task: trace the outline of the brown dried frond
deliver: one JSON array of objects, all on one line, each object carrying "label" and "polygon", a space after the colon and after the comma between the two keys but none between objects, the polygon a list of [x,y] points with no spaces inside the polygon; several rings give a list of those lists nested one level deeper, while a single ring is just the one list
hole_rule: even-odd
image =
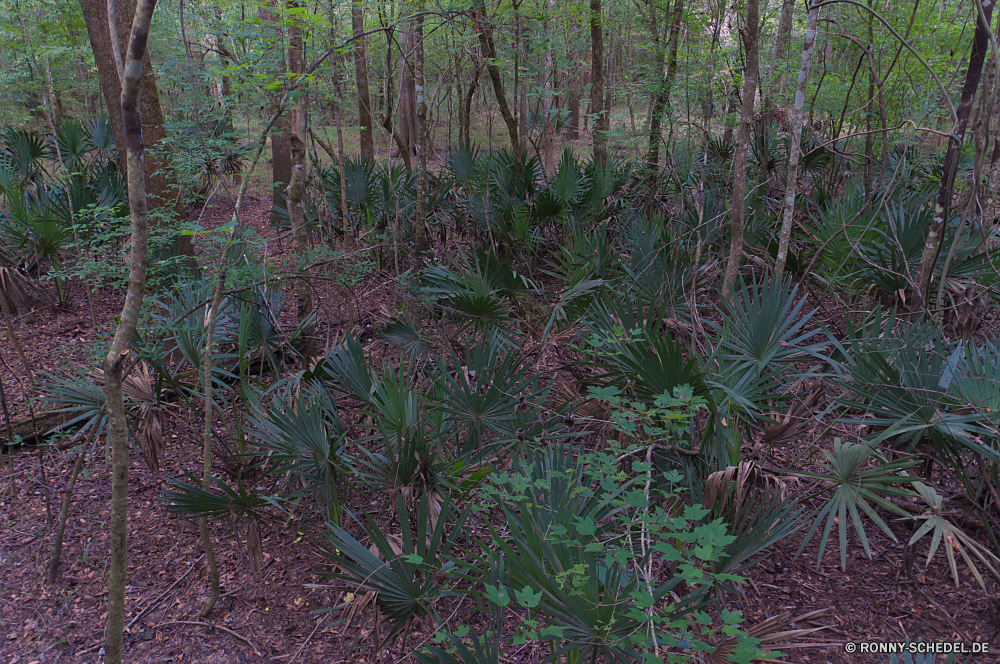
[{"label": "brown dried frond", "polygon": [[263,555],[262,542],[259,523],[254,517],[248,518],[247,537],[247,556],[249,561],[250,567],[255,579],[259,580],[262,571]]},{"label": "brown dried frond", "polygon": [[[29,312],[38,305],[37,301],[28,294],[24,287],[25,284],[30,284],[30,279],[17,269],[9,267],[0,267],[0,296],[4,301],[7,310],[13,315]],[[0,306],[0,312],[4,308]]]},{"label": "brown dried frond", "polygon": [[786,486],[776,477],[766,473],[753,460],[744,460],[737,466],[729,466],[725,470],[713,472],[705,481],[703,505],[707,508],[718,507],[720,515],[728,515],[727,521],[734,517],[738,511],[747,509],[751,505],[767,505],[773,497],[785,498]]},{"label": "brown dried frond", "polygon": [[[149,470],[155,473],[159,473],[159,459],[163,452],[162,419],[165,412],[157,398],[155,381],[148,365],[143,361],[136,366],[135,371],[123,379],[122,390],[132,403],[131,412],[136,416],[137,422],[136,438]],[[99,369],[90,372],[89,376],[94,383],[103,388],[106,382],[103,370]]]},{"label": "brown dried frond", "polygon": [[162,427],[160,419],[161,415],[160,409],[154,408],[149,408],[141,422],[140,428],[137,434],[137,439],[148,468],[153,473],[159,473],[159,460],[164,450],[162,432]]},{"label": "brown dried frond", "polygon": [[[785,612],[750,627],[747,631],[751,637],[760,639],[758,646],[763,648],[772,645],[778,645],[779,650],[810,648],[826,648],[843,646],[840,642],[803,641],[778,644],[789,639],[798,639],[833,627],[836,625],[824,625],[780,631],[788,624],[809,623],[833,610],[829,608],[804,613],[792,619],[791,612]],[[715,644],[716,650],[706,656],[706,661],[712,664],[724,664],[730,661],[729,657],[736,649],[738,636],[734,635],[718,640]],[[769,659],[765,656],[754,661],[775,662],[784,660]]]},{"label": "brown dried frond", "polygon": [[764,422],[762,426],[764,443],[772,445],[791,441],[798,435],[799,431],[808,418],[812,409],[818,402],[823,390],[822,384],[818,380],[813,386],[808,396],[798,405],[792,405],[783,417],[776,413],[772,413],[772,417],[777,420],[775,424]]}]

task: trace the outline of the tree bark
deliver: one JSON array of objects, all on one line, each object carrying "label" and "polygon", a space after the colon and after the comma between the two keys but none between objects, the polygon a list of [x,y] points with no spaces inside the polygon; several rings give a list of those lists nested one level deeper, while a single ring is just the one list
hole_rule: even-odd
[{"label": "tree bark", "polygon": [[513,152],[519,153],[519,143],[517,121],[510,109],[506,98],[502,79],[497,61],[497,54],[493,34],[492,24],[488,21],[483,0],[479,0],[473,8],[471,13],[475,30],[478,34],[483,60],[492,83],[499,110],[507,128]]},{"label": "tree bark", "polygon": [[523,65],[521,61],[522,50],[525,55],[530,54],[530,45],[527,39],[527,22],[519,10],[521,3],[514,3],[516,32],[515,55],[515,94],[518,99],[518,125],[519,141],[518,150],[522,155],[527,151],[528,141],[528,99],[526,79],[521,72]]},{"label": "tree bark", "polygon": [[413,159],[416,155],[418,135],[417,122],[417,96],[415,78],[415,54],[417,47],[413,26],[406,25],[400,29],[403,31],[403,46],[400,88],[400,97],[398,103],[398,120],[396,128],[396,134],[401,142],[400,147],[401,156],[408,169],[413,169]]},{"label": "tree bark", "polygon": [[580,123],[580,93],[578,83],[578,75],[575,71],[569,79],[570,83],[567,95],[567,109],[568,117],[566,125],[566,139],[574,141],[579,139]]},{"label": "tree bark", "polygon": [[981,76],[983,64],[989,48],[989,26],[994,6],[993,0],[982,0],[982,8],[986,21],[980,16],[975,2],[973,8],[977,18],[965,81],[961,93],[960,102],[956,111],[956,121],[944,160],[941,180],[935,206],[935,212],[927,231],[913,303],[914,312],[923,312],[929,303],[931,283],[947,221],[954,188],[954,180],[970,113]]},{"label": "tree bark", "polygon": [[[291,180],[291,163],[288,113],[282,113],[274,125],[270,134],[272,159],[272,206],[276,208],[283,204],[284,194]],[[273,70],[273,78],[282,78],[286,70],[283,31],[277,0],[270,0],[268,5],[259,5],[259,19],[268,32],[275,64]],[[267,92],[268,102],[268,114],[273,115],[277,110],[282,94],[280,90]],[[273,212],[270,218],[272,223],[277,223],[278,217]]]},{"label": "tree bark", "polygon": [[764,101],[765,113],[770,113],[775,107],[775,98],[785,100],[785,83],[786,69],[784,60],[787,56],[791,38],[795,0],[783,0],[773,59],[769,67],[768,84],[764,91],[766,95]]},{"label": "tree bark", "polygon": [[[649,4],[651,27],[656,48],[656,62],[657,72],[662,74],[662,78],[655,94],[650,116],[649,142],[646,165],[651,174],[659,170],[662,115],[668,103],[677,69],[677,54],[680,35],[680,28],[683,9],[683,0],[676,0],[671,21],[670,32],[669,56],[666,58],[660,42],[655,17],[657,10],[652,0]],[[668,61],[664,72],[664,59]]]},{"label": "tree bark", "polygon": [[231,94],[231,77],[226,73],[229,66],[229,60],[225,36],[223,29],[224,23],[221,5],[215,4],[215,17],[219,31],[215,36],[215,46],[220,58],[220,64],[223,71],[221,75],[221,86],[220,91],[221,95],[220,104],[228,118],[229,114],[228,105]]},{"label": "tree bark", "polygon": [[364,31],[364,8],[360,0],[356,0],[352,5],[352,28],[355,41],[354,52],[360,133],[360,151],[362,160],[367,163],[374,163],[374,148],[370,93],[365,39],[361,36]]},{"label": "tree bark", "polygon": [[550,34],[550,23],[549,16],[555,6],[555,0],[549,0],[547,9],[544,19],[543,27],[544,37],[548,42],[545,54],[543,75],[544,79],[544,119],[542,140],[543,162],[546,172],[551,175],[555,172],[554,145],[553,137],[555,124],[553,86],[555,77],[553,40]]},{"label": "tree bark", "polygon": [[791,142],[785,195],[782,213],[782,224],[780,232],[775,271],[776,278],[780,279],[786,263],[793,223],[794,207],[797,189],[798,168],[802,154],[801,142],[806,84],[810,68],[815,39],[819,8],[815,6],[816,2],[812,1],[808,10],[807,24],[791,122]]},{"label": "tree bark", "polygon": [[428,193],[427,160],[430,147],[428,143],[427,108],[425,92],[424,51],[423,28],[424,19],[422,14],[417,14],[414,31],[416,43],[415,73],[417,136],[417,163],[416,204],[414,227],[414,260],[417,267],[421,267],[428,248],[428,234],[426,218],[427,214],[426,205]]},{"label": "tree bark", "polygon": [[[173,218],[182,223],[186,218],[183,202],[178,194],[177,183],[170,164],[169,156],[160,144],[166,137],[163,113],[149,53],[145,49],[141,85],[141,125],[145,140],[153,149],[146,151],[145,188],[149,209]],[[108,20],[108,3],[104,0],[79,0],[97,66],[100,86],[119,151],[120,165],[127,170],[127,159],[123,154],[126,141],[120,104],[122,85],[120,74],[121,67],[115,65],[112,36]],[[113,0],[117,22],[114,38],[119,44],[129,44],[131,26],[128,21],[136,12],[135,0]],[[174,251],[179,255],[194,256],[193,246],[189,235],[178,235],[174,241]]]},{"label": "tree bark", "polygon": [[[288,192],[288,208],[291,225],[293,249],[302,265],[296,283],[299,323],[306,321],[313,314],[312,292],[308,269],[305,265],[308,259],[308,232],[303,204],[306,162],[306,107],[307,95],[301,87],[291,113],[291,150],[292,172]],[[289,69],[297,81],[305,73],[303,29],[300,21],[296,19],[289,24]],[[303,368],[307,368],[315,353],[315,326],[311,324],[304,331],[300,348]],[[295,0],[288,0],[288,9],[297,8],[300,4]]]},{"label": "tree bark", "polygon": [[474,96],[478,88],[478,85],[481,74],[481,67],[477,61],[474,69],[473,76],[465,93],[460,110],[460,140],[467,142],[471,142],[471,112]]},{"label": "tree bark", "polygon": [[105,664],[121,664],[125,610],[125,587],[127,572],[127,504],[129,461],[128,433],[122,386],[125,366],[141,309],[146,281],[149,216],[147,205],[143,131],[140,104],[140,90],[144,88],[143,74],[149,28],[157,0],[139,0],[135,9],[131,36],[128,41],[121,90],[119,116],[122,120],[123,142],[127,152],[126,159],[131,228],[130,272],[126,298],[114,339],[103,363],[106,400],[109,413],[109,443],[112,450],[112,487],[109,538],[110,571],[108,585],[108,613],[105,634]]},{"label": "tree bark", "polygon": [[590,0],[591,64],[591,89],[588,114],[594,117],[593,124],[593,159],[599,164],[603,165],[606,160],[606,134],[602,133],[604,127],[603,123],[604,85],[604,66],[603,21],[601,0]]},{"label": "tree bark", "polygon": [[759,72],[758,30],[759,24],[759,0],[747,0],[745,20],[745,25],[740,30],[746,56],[740,119],[734,155],[731,224],[731,245],[723,285],[723,297],[729,304],[733,304],[733,290],[738,274],[743,249],[744,221],[744,209],[746,189],[746,169]]},{"label": "tree bark", "polygon": [[[76,482],[82,469],[86,457],[100,427],[100,417],[85,438],[84,442],[81,446],[66,488],[54,538],[53,553],[48,567],[46,582],[50,585],[54,584],[57,578],[61,563],[61,557],[66,524]],[[0,396],[2,396],[2,385],[0,385]]]}]

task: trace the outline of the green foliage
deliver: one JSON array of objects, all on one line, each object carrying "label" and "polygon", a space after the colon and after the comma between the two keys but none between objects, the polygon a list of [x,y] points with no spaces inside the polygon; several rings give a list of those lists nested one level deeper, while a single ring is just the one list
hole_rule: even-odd
[{"label": "green foliage", "polygon": [[206,200],[213,192],[213,183],[222,186],[224,177],[242,173],[249,148],[242,140],[244,132],[234,127],[229,113],[208,114],[201,112],[195,118],[181,112],[166,125],[168,136],[158,148],[168,151],[171,158],[171,165],[185,203],[190,204]]},{"label": "green foliage", "polygon": [[341,573],[322,576],[346,581],[360,588],[377,592],[376,601],[394,625],[383,640],[388,641],[401,632],[414,618],[432,616],[440,622],[433,605],[436,599],[456,593],[455,580],[441,575],[453,566],[448,557],[468,517],[468,510],[456,515],[447,500],[439,506],[432,506],[430,498],[424,495],[415,514],[409,514],[401,494],[396,503],[400,535],[389,534],[370,516],[358,524],[372,543],[372,548],[366,547],[341,527],[331,524],[323,534],[329,545],[321,550],[322,555],[342,569]]},{"label": "green foliage", "polygon": [[[866,413],[867,417],[850,416],[841,419],[846,423],[861,424],[883,428],[899,425],[910,435],[905,442],[905,451],[912,451],[922,442],[930,442],[941,455],[959,468],[970,453],[995,462],[1000,461],[1000,453],[982,438],[992,439],[992,434],[983,425],[989,413],[963,412],[963,401],[955,399],[955,389],[951,388],[954,376],[963,374],[964,354],[961,346],[948,342],[932,322],[907,326],[897,322],[895,311],[886,317],[877,309],[870,320],[856,326],[849,322],[847,345],[843,346],[842,383],[850,390],[841,402],[857,413]],[[969,388],[967,380],[961,380],[955,386]],[[972,370],[983,366],[973,359]],[[900,333],[893,333],[898,325],[904,325]]]},{"label": "green foliage", "polygon": [[913,517],[919,524],[907,544],[911,547],[931,532],[931,541],[928,548],[927,564],[929,565],[939,547],[943,543],[953,581],[958,588],[959,582],[955,553],[958,552],[985,592],[986,585],[976,563],[982,565],[994,579],[1000,581],[1000,560],[995,553],[971,537],[947,518],[952,511],[946,509],[942,497],[934,488],[921,482],[912,484],[928,507],[930,511]]},{"label": "green foliage", "polygon": [[826,486],[819,495],[829,494],[810,517],[813,521],[798,550],[799,555],[825,520],[817,556],[817,566],[821,562],[833,525],[839,524],[840,560],[842,569],[846,571],[848,517],[853,525],[868,559],[872,557],[871,551],[860,516],[859,509],[880,527],[884,534],[895,542],[896,537],[875,510],[873,505],[905,517],[910,515],[884,497],[888,495],[909,495],[913,493],[898,486],[913,483],[917,479],[900,473],[915,464],[916,460],[906,458],[890,462],[874,457],[873,447],[863,443],[845,443],[835,438],[833,451],[824,451],[827,461],[819,473],[796,471],[795,474],[824,482]]},{"label": "green foliage", "polygon": [[283,480],[290,497],[310,496],[324,506],[326,518],[336,524],[341,523],[341,498],[343,478],[352,472],[343,459],[344,427],[331,403],[315,398],[298,398],[294,409],[288,406],[288,399],[275,395],[269,405],[254,404],[248,419],[248,432],[253,436],[255,446],[266,452],[270,462],[267,473]]}]

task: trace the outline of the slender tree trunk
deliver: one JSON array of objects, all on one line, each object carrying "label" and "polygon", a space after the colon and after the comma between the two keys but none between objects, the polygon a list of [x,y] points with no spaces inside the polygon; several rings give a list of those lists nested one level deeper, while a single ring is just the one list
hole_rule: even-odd
[{"label": "slender tree trunk", "polygon": [[750,140],[759,72],[758,41],[759,13],[759,0],[747,0],[744,26],[740,30],[745,50],[745,68],[742,92],[742,104],[734,157],[731,220],[731,245],[723,285],[723,297],[729,304],[733,302],[733,290],[738,274],[743,248],[747,156]]},{"label": "slender tree trunk", "polygon": [[794,7],[794,0],[783,0],[775,46],[771,62],[767,66],[767,74],[765,82],[761,86],[763,109],[763,120],[762,125],[763,139],[761,145],[762,159],[767,177],[770,181],[772,171],[775,167],[775,163],[770,154],[768,134],[771,128],[771,124],[775,119],[775,100],[779,98],[784,104],[785,96],[786,60],[790,41]]},{"label": "slender tree trunk", "polygon": [[217,51],[219,51],[220,65],[223,72],[221,76],[221,98],[220,102],[228,118],[229,112],[227,107],[231,94],[231,78],[227,72],[229,65],[229,60],[225,34],[222,28],[224,24],[222,10],[220,5],[216,3],[215,10],[215,16],[219,31],[215,37],[215,46]]},{"label": "slender tree trunk", "polygon": [[783,104],[785,99],[786,59],[790,45],[795,1],[791,0],[783,0],[773,58],[768,68],[768,80],[764,90],[765,95],[764,99],[765,117],[770,118],[776,105]]},{"label": "slender tree trunk", "polygon": [[[230,61],[226,36],[221,5],[215,4],[215,16],[218,28],[215,38],[216,49],[218,50],[220,59],[220,66],[222,70],[220,91],[221,95],[220,104],[223,114],[229,126],[232,127],[232,89],[231,78],[227,72],[230,65]],[[241,173],[237,171],[232,173],[233,182],[237,185],[241,182]]]},{"label": "slender tree trunk", "polygon": [[[337,100],[334,104],[335,120],[337,139],[337,150],[336,155],[338,167],[341,199],[341,211],[343,234],[343,248],[346,253],[353,249],[353,222],[349,216],[347,196],[343,133],[340,106],[340,95],[338,90]],[[353,299],[349,300],[353,307]],[[351,318],[353,322],[354,317],[352,312]]]},{"label": "slender tree trunk", "polygon": [[793,223],[794,207],[797,190],[798,168],[802,154],[801,143],[806,85],[814,47],[819,10],[814,0],[808,10],[807,24],[791,122],[791,142],[785,195],[782,213],[782,222],[775,271],[776,276],[779,280],[785,267]]},{"label": "slender tree trunk", "polygon": [[135,9],[132,31],[125,54],[119,111],[123,126],[123,140],[126,151],[127,179],[131,226],[130,272],[126,298],[114,339],[103,363],[106,400],[109,413],[109,442],[112,449],[112,487],[109,536],[110,571],[108,585],[108,613],[105,631],[105,664],[121,664],[125,609],[125,588],[127,572],[127,504],[129,461],[128,432],[122,387],[125,367],[143,300],[146,278],[149,217],[147,205],[143,131],[141,122],[140,91],[143,87],[143,66],[150,25],[157,0],[139,0]]},{"label": "slender tree trunk", "polygon": [[996,88],[1000,83],[997,74],[997,64],[996,55],[992,54],[986,64],[986,79],[982,84],[981,101],[976,126],[976,152],[983,161],[988,161],[985,167],[978,170],[982,173],[982,194],[978,197],[982,202],[979,211],[980,231],[985,242],[991,236],[997,213],[997,194],[1000,183],[1000,139],[995,138],[994,120],[993,116],[996,110]]},{"label": "slender tree trunk", "polygon": [[[989,169],[986,171],[981,224],[981,229],[984,239],[988,240],[992,238],[998,213],[997,199],[1000,188],[1000,139],[994,139]],[[984,248],[988,250],[989,246]]]},{"label": "slender tree trunk", "polygon": [[[462,106],[464,98],[464,67],[454,41],[453,43],[454,57],[453,68],[455,79],[458,114],[458,144],[464,144],[462,120]],[[451,103],[449,99],[449,143],[451,143],[451,132],[452,112]]]},{"label": "slender tree trunk", "polygon": [[[298,307],[298,320],[302,323],[312,316],[313,311],[311,281],[305,263],[308,259],[308,230],[306,224],[304,205],[304,195],[306,160],[306,104],[308,96],[300,87],[301,94],[297,97],[291,113],[291,134],[290,138],[292,169],[291,179],[288,189],[288,207],[291,225],[293,248],[303,265],[296,281],[296,288]],[[296,19],[289,24],[289,69],[297,81],[305,73],[303,28],[300,20]],[[300,350],[303,357],[302,365],[305,369],[315,355],[315,326],[310,324],[303,334]],[[297,0],[288,0],[288,9],[294,9],[300,6]]]},{"label": "slender tree trunk", "polygon": [[[646,162],[647,169],[652,173],[656,172],[659,168],[662,118],[664,110],[668,104],[677,68],[677,54],[680,37],[680,29],[683,10],[683,0],[676,0],[674,6],[670,29],[669,57],[667,59],[666,71],[664,73],[664,64],[665,54],[663,48],[657,43],[657,52],[656,65],[658,74],[663,76],[654,97],[650,117],[649,143]],[[654,3],[650,1],[649,8],[651,19],[651,30],[656,34],[657,29],[655,16],[656,10]],[[658,34],[653,38],[659,43]]]},{"label": "slender tree trunk", "polygon": [[[284,203],[284,196],[291,179],[291,163],[288,113],[282,112],[270,133],[272,172],[272,206],[279,209]],[[276,79],[283,77],[286,70],[284,42],[284,34],[277,0],[270,0],[267,5],[259,4],[259,18],[267,33],[269,46],[272,52],[273,64],[272,77]],[[267,114],[272,115],[276,112],[282,93],[279,89],[267,92]],[[270,219],[272,223],[277,223],[279,217],[272,213]]]},{"label": "slender tree trunk", "polygon": [[596,162],[602,165],[606,162],[606,134],[602,133],[603,126],[604,80],[604,64],[603,23],[601,0],[590,0],[591,64],[591,88],[588,115],[593,116],[593,157]]},{"label": "slender tree trunk", "polygon": [[487,17],[483,0],[478,0],[471,13],[475,30],[478,33],[483,60],[492,83],[499,110],[507,128],[512,148],[516,153],[519,149],[520,143],[518,137],[518,130],[517,121],[510,109],[505,95],[502,77],[497,62],[497,55],[495,43],[493,37],[493,28]]},{"label": "slender tree trunk", "polygon": [[[869,12],[867,17],[868,25],[868,38],[867,57],[869,65],[868,80],[868,92],[865,116],[865,148],[864,179],[865,195],[867,200],[871,201],[874,195],[873,186],[874,175],[873,156],[874,136],[871,132],[873,112],[872,107],[876,102],[875,98],[876,90],[876,76],[874,60],[871,55],[875,47],[874,36],[874,16]],[[874,0],[869,0],[868,5],[871,9]]]},{"label": "slender tree trunk", "polygon": [[982,0],[982,7],[986,22],[980,17],[974,3],[972,11],[976,13],[977,21],[964,84],[956,113],[957,117],[947,149],[943,165],[942,176],[937,196],[934,215],[929,225],[922,255],[916,291],[914,295],[913,306],[915,312],[923,312],[928,305],[932,278],[946,228],[954,186],[954,180],[971,109],[979,83],[985,58],[989,48],[989,23],[993,10],[993,0]]},{"label": "slender tree trunk", "polygon": [[418,14],[415,23],[416,49],[415,85],[417,96],[417,163],[416,206],[414,226],[414,259],[417,267],[421,266],[428,247],[427,210],[428,182],[427,165],[430,148],[428,138],[427,108],[425,92],[425,79],[423,27],[424,19],[422,14]]},{"label": "slender tree trunk", "polygon": [[416,40],[413,26],[408,24],[402,29],[403,33],[402,43],[403,47],[400,88],[400,97],[398,103],[398,121],[396,127],[396,134],[401,140],[400,152],[408,169],[413,169],[413,158],[416,154],[418,137],[417,120],[417,95],[415,79],[415,54],[418,47]]},{"label": "slender tree trunk", "polygon": [[[150,209],[180,222],[184,221],[186,215],[168,155],[161,143],[166,137],[163,114],[149,53],[145,50],[141,86],[141,122],[145,140],[151,149],[146,151],[145,188]],[[97,65],[100,85],[117,146],[126,145],[120,106],[121,90],[121,64],[115,65],[112,36],[118,44],[128,44],[132,25],[128,21],[134,15],[136,6],[134,0],[112,0],[111,6],[115,11],[117,28],[113,33],[108,26],[108,3],[104,0],[79,0]],[[174,250],[181,255],[194,256],[190,235],[178,235],[174,241]],[[120,166],[127,169],[124,156]],[[121,155],[126,151],[119,149]]]},{"label": "slender tree trunk", "polygon": [[0,295],[0,308],[4,316],[8,338],[15,347],[18,356],[22,363],[30,386],[34,389],[35,383],[33,373],[22,344],[14,328],[11,307],[5,298]]},{"label": "slender tree trunk", "polygon": [[354,51],[360,132],[360,151],[362,160],[367,163],[374,163],[374,145],[372,129],[372,119],[367,57],[366,52],[365,39],[361,36],[364,31],[364,8],[361,0],[356,0],[352,5],[352,28],[355,41]]},{"label": "slender tree trunk", "polygon": [[[61,556],[66,524],[76,482],[81,471],[86,457],[99,428],[100,416],[85,438],[77,457],[66,488],[54,538],[53,553],[48,568],[46,581],[50,585],[55,584],[61,563]],[[2,394],[2,387],[0,387],[0,394]]]},{"label": "slender tree trunk", "polygon": [[[617,75],[615,49],[610,52],[606,52],[606,61],[604,71],[605,84],[604,85],[604,99],[602,121],[602,127],[607,137],[606,141],[610,144],[612,118],[615,96],[615,91],[617,83]],[[605,42],[610,35],[610,29],[605,36]]]},{"label": "slender tree trunk", "polygon": [[523,76],[521,70],[524,66],[522,62],[522,50],[524,55],[530,54],[530,45],[527,38],[527,21],[519,10],[521,3],[516,3],[514,6],[517,37],[515,45],[515,93],[518,98],[518,126],[519,140],[518,151],[522,154],[526,153],[528,146],[528,87],[525,76]]},{"label": "slender tree trunk", "polygon": [[723,143],[729,145],[732,143],[738,109],[737,109],[735,89],[726,87],[726,106],[723,139]]},{"label": "slender tree trunk", "polygon": [[[343,97],[340,77],[334,75],[334,101],[333,106],[337,143],[336,158],[338,169],[341,206],[340,204],[341,223],[343,234],[343,250],[348,253],[353,247],[353,240],[354,224],[349,215],[347,196],[344,143],[343,138],[343,126],[341,110],[343,103]],[[330,44],[336,44],[336,34],[331,20]],[[354,320],[354,314],[353,309],[354,301],[351,297],[348,302],[352,324]],[[330,63],[336,65],[339,58]],[[335,65],[334,70],[338,69]]]},{"label": "slender tree trunk", "polygon": [[547,41],[543,71],[544,83],[544,119],[542,140],[543,162],[546,172],[552,175],[555,171],[554,146],[553,136],[555,129],[554,99],[552,93],[555,77],[553,41],[550,32],[550,21],[549,16],[555,7],[555,0],[549,0],[543,23],[544,37]]},{"label": "slender tree trunk", "polygon": [[481,66],[476,63],[472,78],[465,93],[460,110],[460,139],[462,135],[462,127],[464,127],[464,140],[471,143],[471,113],[474,96],[478,88],[478,85],[481,74]]},{"label": "slender tree trunk", "polygon": [[579,139],[580,123],[580,93],[578,81],[578,74],[574,71],[572,76],[568,77],[569,83],[569,89],[567,93],[567,109],[568,117],[566,125],[566,136],[568,140],[575,141]]}]

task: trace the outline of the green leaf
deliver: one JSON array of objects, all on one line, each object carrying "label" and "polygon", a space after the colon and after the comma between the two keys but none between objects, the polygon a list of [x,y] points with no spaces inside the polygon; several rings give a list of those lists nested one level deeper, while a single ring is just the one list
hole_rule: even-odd
[{"label": "green leaf", "polygon": [[484,584],[487,597],[491,602],[501,607],[506,607],[510,602],[510,598],[509,593],[506,588],[502,586],[498,587],[490,584]]},{"label": "green leaf", "polygon": [[526,608],[534,608],[538,606],[542,597],[542,592],[540,591],[536,593],[532,592],[531,586],[525,586],[521,591],[515,591],[515,597],[520,605]]}]

